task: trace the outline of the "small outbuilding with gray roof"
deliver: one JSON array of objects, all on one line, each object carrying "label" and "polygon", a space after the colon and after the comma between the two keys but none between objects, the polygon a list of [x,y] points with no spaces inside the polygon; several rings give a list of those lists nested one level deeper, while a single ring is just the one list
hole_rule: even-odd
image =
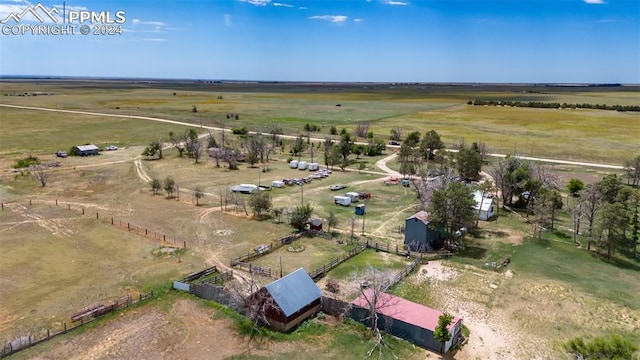
[{"label": "small outbuilding with gray roof", "polygon": [[73,150],[75,155],[79,156],[98,155],[99,153],[99,149],[96,145],[90,144],[86,144],[88,145],[82,145],[74,146]]},{"label": "small outbuilding with gray roof", "polygon": [[434,230],[430,226],[429,214],[424,211],[420,211],[406,219],[405,224],[404,244],[412,251],[424,252],[432,251],[440,246],[443,238],[443,232]]},{"label": "small outbuilding with gray roof", "polygon": [[306,319],[314,315],[320,311],[322,291],[303,268],[299,269],[265,286],[261,291],[265,291],[272,300],[275,306],[266,310],[266,317],[270,326],[281,331],[288,331]]}]

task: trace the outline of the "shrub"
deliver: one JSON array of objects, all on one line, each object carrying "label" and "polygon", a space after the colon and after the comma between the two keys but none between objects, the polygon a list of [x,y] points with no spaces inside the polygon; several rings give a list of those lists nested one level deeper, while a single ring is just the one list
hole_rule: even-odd
[{"label": "shrub", "polygon": [[234,128],[232,129],[232,133],[238,135],[246,135],[248,133],[248,129],[246,127],[242,127],[240,128]]},{"label": "shrub", "polygon": [[27,168],[33,165],[37,165],[40,164],[40,160],[36,157],[31,155],[27,157],[22,159],[17,160],[15,166],[14,164],[13,168],[18,169],[23,168]]}]

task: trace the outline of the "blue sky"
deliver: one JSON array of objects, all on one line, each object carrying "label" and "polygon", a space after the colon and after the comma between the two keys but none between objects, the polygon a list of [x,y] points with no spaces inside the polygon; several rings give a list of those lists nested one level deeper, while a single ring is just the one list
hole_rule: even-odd
[{"label": "blue sky", "polygon": [[[230,0],[208,1],[182,0],[106,1],[70,0],[65,3],[67,10],[126,12],[122,35],[10,35],[0,34],[0,75],[40,75],[306,81],[471,82],[535,82],[640,83],[640,0],[496,0],[341,0]],[[0,21],[37,3],[20,0],[0,0]],[[43,0],[41,5],[61,9],[62,1]],[[36,18],[26,16],[18,24],[37,24]],[[10,20],[0,26],[15,26],[17,22]]]}]

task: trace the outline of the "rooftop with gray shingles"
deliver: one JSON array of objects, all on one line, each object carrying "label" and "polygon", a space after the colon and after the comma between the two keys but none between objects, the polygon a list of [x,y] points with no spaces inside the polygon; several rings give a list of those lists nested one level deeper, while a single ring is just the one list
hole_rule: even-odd
[{"label": "rooftop with gray shingles", "polygon": [[287,318],[288,317],[306,306],[315,300],[321,297],[322,292],[308,274],[303,268],[299,269],[265,286],[266,289]]}]

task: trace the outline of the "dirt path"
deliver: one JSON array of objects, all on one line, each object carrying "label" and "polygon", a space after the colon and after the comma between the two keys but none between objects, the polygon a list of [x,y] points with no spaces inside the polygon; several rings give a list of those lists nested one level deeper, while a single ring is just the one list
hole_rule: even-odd
[{"label": "dirt path", "polygon": [[[133,115],[126,115],[69,110],[54,109],[37,107],[13,105],[7,104],[0,104],[0,106],[5,107],[30,110],[57,112],[97,116],[122,118],[154,121],[185,126],[218,131],[228,131],[230,130],[217,127],[207,126],[184,122],[166,119]],[[623,166],[617,165],[594,163],[542,158],[535,157],[519,156],[520,159],[542,162],[581,166],[602,168],[622,170]],[[503,158],[507,156],[506,154],[489,153],[487,156]],[[293,135],[280,135],[281,138],[292,139],[297,137]],[[310,138],[309,141],[321,142],[326,139],[314,138]],[[367,144],[363,142],[356,142],[356,144]],[[451,149],[447,151],[457,152],[457,150]],[[254,131],[249,133],[255,134]]]}]

